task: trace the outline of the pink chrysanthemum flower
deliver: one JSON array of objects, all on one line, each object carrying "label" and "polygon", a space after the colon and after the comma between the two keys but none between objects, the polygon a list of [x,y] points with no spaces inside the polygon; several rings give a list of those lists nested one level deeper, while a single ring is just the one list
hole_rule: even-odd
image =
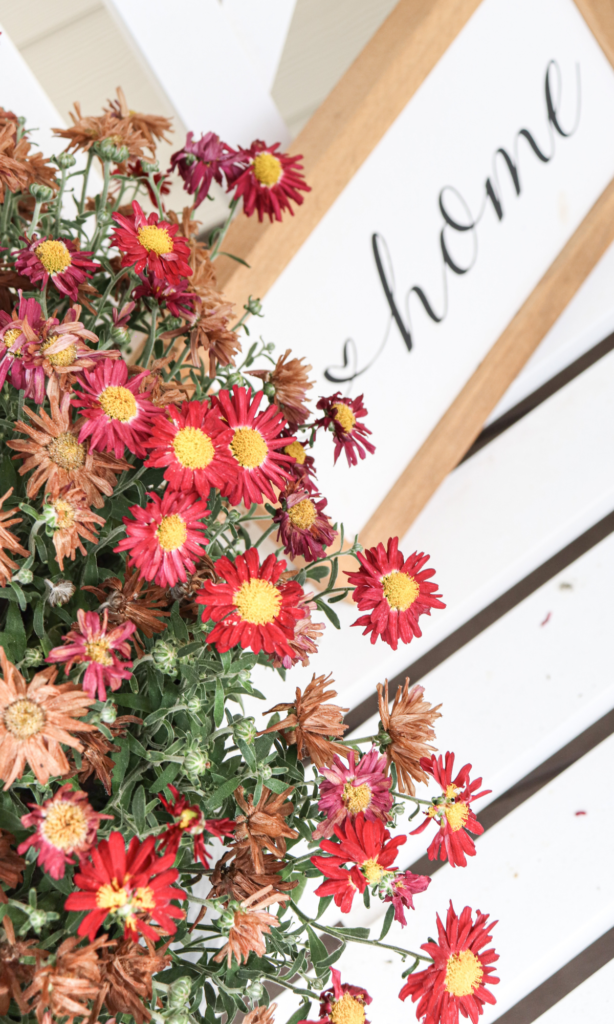
[{"label": "pink chrysanthemum flower", "polygon": [[31,812],[20,817],[24,828],[33,828],[35,833],[19,846],[18,853],[24,854],[31,846],[37,850],[39,866],[56,880],[64,877],[66,864],[75,864],[74,854],[79,860],[87,854],[95,842],[101,819],[112,819],[112,815],[97,813],[91,806],[86,793],[72,790],[70,782],[60,788],[51,799],[44,801],[42,805],[30,804]]},{"label": "pink chrysanthemum flower", "polygon": [[205,501],[193,493],[185,494],[167,491],[162,497],[150,492],[147,507],[134,506],[130,509],[133,519],[123,517],[127,535],[114,550],[118,552],[128,551],[128,565],[136,567],[142,577],[164,587],[174,587],[179,581],[187,582],[187,573],[193,573],[207,543],[204,533],[206,526],[200,521],[209,515]]},{"label": "pink chrysanthemum flower", "polygon": [[250,548],[241,556],[237,556],[234,565],[225,556],[215,561],[215,572],[227,582],[217,583],[206,581],[195,602],[203,606],[202,619],[205,623],[210,619],[217,623],[207,638],[207,643],[212,644],[222,653],[238,645],[249,648],[257,654],[262,651],[282,657],[294,655],[288,641],[294,637],[294,623],[305,614],[299,603],[303,595],[303,588],[296,581],[282,582],[280,578],[286,569],[286,561],[278,561],[272,553],[260,566],[257,548]]},{"label": "pink chrysanthemum flower", "polygon": [[336,826],[340,826],[348,817],[352,818],[364,811],[365,818],[372,821],[378,818],[386,823],[393,801],[390,791],[393,780],[386,775],[387,764],[385,756],[380,756],[375,747],[362,756],[356,765],[356,752],[348,748],[348,767],[337,754],[331,768],[322,767],[320,771],[324,778],[320,783],[319,810],[327,815],[327,819],[319,824],[313,835],[313,839],[328,838],[333,835]]},{"label": "pink chrysanthemum flower", "polygon": [[361,460],[365,458],[365,450],[371,453],[375,453],[375,446],[366,439],[366,435],[372,433],[359,419],[367,416],[367,411],[363,403],[363,394],[354,399],[343,397],[340,391],[331,396],[321,398],[318,402],[316,407],[324,412],[324,416],[317,422],[317,426],[332,430],[334,438],[334,464],[344,450],[349,467],[357,464],[357,453]]},{"label": "pink chrysanthemum flower", "polygon": [[173,490],[184,492],[194,490],[203,498],[207,498],[212,487],[222,489],[230,478],[236,474],[236,462],[229,453],[228,447],[232,434],[231,429],[221,421],[218,407],[211,408],[209,401],[184,401],[180,410],[172,405],[166,407],[164,413],[159,411],[151,423],[149,438],[144,445],[150,450],[147,466],[165,469],[164,476]]},{"label": "pink chrysanthemum flower", "polygon": [[282,658],[276,656],[273,660],[273,667],[289,669],[300,662],[304,668],[309,666],[309,655],[318,653],[318,645],[325,628],[325,622],[314,622],[311,617],[311,613],[317,609],[315,602],[309,600],[308,594],[299,601],[299,606],[303,617],[296,621],[294,628],[294,636],[288,642],[292,652],[292,656],[287,655]]},{"label": "pink chrysanthemum flower", "polygon": [[383,898],[384,902],[392,902],[394,909],[394,918],[403,928],[406,924],[405,908],[414,909],[413,895],[426,891],[431,881],[430,877],[415,874],[408,870],[392,877],[388,877],[380,888],[380,894],[387,893]]},{"label": "pink chrysanthemum flower", "polygon": [[421,948],[433,961],[426,969],[410,975],[399,994],[401,1001],[411,995],[412,1002],[418,1002],[415,1015],[424,1024],[458,1024],[460,1014],[475,1024],[483,1012],[485,1003],[494,1005],[497,999],[485,986],[499,983],[499,978],[494,975],[494,964],[499,958],[494,948],[484,949],[492,940],[491,932],[497,921],[487,924],[489,915],[476,911],[475,922],[471,908],[465,906],[459,918],[450,901],[445,928],[437,914],[438,942],[432,940],[422,944]]},{"label": "pink chrysanthemum flower", "polygon": [[195,195],[194,206],[198,206],[207,198],[213,179],[222,186],[224,174],[233,178],[244,169],[239,162],[240,154],[225,143],[214,132],[208,132],[195,142],[193,132],[188,132],[184,146],[172,155],[169,171],[176,170],[184,181],[184,190],[190,195]]},{"label": "pink chrysanthemum flower", "polygon": [[189,264],[190,248],[185,239],[180,236],[176,237],[179,225],[164,221],[159,221],[158,213],[152,212],[147,218],[136,199],[132,204],[134,216],[126,217],[118,213],[114,214],[113,218],[118,225],[111,236],[111,243],[122,251],[122,267],[133,267],[137,274],[150,273],[160,282],[177,286],[183,283],[182,279],[192,276],[192,270]]},{"label": "pink chrysanthemum flower", "polygon": [[327,500],[316,493],[310,493],[299,484],[293,481],[287,485],[280,497],[280,506],[272,520],[280,525],[276,539],[284,545],[284,553],[294,559],[300,555],[308,562],[314,561],[324,556],[326,550],[333,542],[337,534],[324,510],[327,504]]},{"label": "pink chrysanthemum flower", "polygon": [[422,633],[418,621],[419,617],[424,614],[430,615],[431,608],[446,608],[441,600],[437,584],[428,580],[436,573],[434,569],[423,569],[430,556],[416,552],[406,559],[398,549],[398,538],[390,538],[386,550],[381,544],[356,555],[362,566],[359,571],[347,573],[349,583],[355,587],[353,598],[360,610],[368,610],[369,614],[361,616],[352,625],[365,627],[363,635],[371,634],[372,645],[380,637],[396,651],[399,639],[404,643],[410,643],[414,636],[421,637]]},{"label": "pink chrysanthemum flower", "polygon": [[234,387],[232,394],[225,390],[220,391],[214,400],[221,410],[222,418],[232,430],[228,448],[236,464],[236,475],[228,481],[223,492],[233,506],[243,501],[247,507],[262,501],[264,495],[272,501],[277,499],[272,487],[283,488],[290,475],[288,471],[292,459],[279,451],[289,444],[290,439],[280,436],[286,424],[275,405],[271,404],[265,412],[257,413],[264,395],[262,391],[254,395],[247,387]]},{"label": "pink chrysanthemum flower", "polygon": [[288,435],[287,442],[282,451],[287,455],[291,456],[292,463],[288,468],[290,475],[305,489],[311,493],[318,493],[318,488],[315,478],[315,461],[313,457],[307,454],[306,447],[300,440],[292,440]]},{"label": "pink chrysanthemum flower", "polygon": [[78,609],[77,613],[79,629],[72,629],[64,636],[62,645],[52,649],[46,659],[50,663],[66,663],[65,670],[67,675],[75,663],[87,665],[82,684],[83,690],[91,696],[105,702],[107,685],[112,690],[118,690],[123,680],[130,678],[132,671],[132,660],[120,660],[118,653],[124,659],[130,659],[130,646],[128,639],[136,630],[135,624],[129,621],[109,629],[108,625],[107,610],[103,612],[102,621],[99,614]]},{"label": "pink chrysanthemum flower", "polygon": [[256,211],[260,222],[266,214],[271,222],[275,219],[281,222],[284,209],[293,215],[292,202],[301,205],[305,197],[300,193],[311,191],[301,172],[303,168],[301,155],[291,155],[279,152],[279,142],[269,147],[261,140],[255,140],[248,150],[241,151],[240,158],[246,169],[226,174],[229,180],[228,191],[234,191],[234,199],[243,197],[245,215],[250,216]]},{"label": "pink chrysanthemum flower", "polygon": [[60,293],[67,296],[73,301],[78,301],[78,288],[102,267],[92,260],[92,251],[80,251],[76,242],[70,239],[54,239],[43,237],[27,241],[26,247],[15,251],[15,270],[27,277],[34,283],[40,282],[43,289],[49,278]]},{"label": "pink chrysanthemum flower", "polygon": [[425,812],[426,817],[422,824],[410,834],[418,834],[424,831],[432,820],[440,827],[428,850],[429,859],[449,860],[451,867],[467,865],[466,856],[476,856],[475,845],[469,833],[480,835],[485,831],[470,806],[473,801],[492,792],[488,790],[478,791],[482,783],[482,778],[470,779],[471,764],[463,765],[456,778],[452,779],[455,756],[452,752],[447,752],[444,760],[441,755],[421,758],[420,764],[424,771],[433,776],[442,789],[442,796],[435,798]]},{"label": "pink chrysanthemum flower", "polygon": [[149,399],[150,392],[139,393],[139,388],[147,372],[129,378],[128,367],[123,360],[105,359],[94,371],[85,371],[72,403],[81,413],[85,420],[79,432],[79,443],[90,437],[90,450],[113,451],[117,458],[122,458],[126,449],[142,458],[146,456],[144,443],[148,436],[152,417],[158,410]]},{"label": "pink chrysanthemum flower", "polygon": [[364,988],[346,983],[341,983],[341,974],[337,969],[331,968],[332,987],[321,994],[320,999],[320,1015],[317,1021],[300,1020],[299,1024],[370,1024],[365,1015],[365,1006],[372,1002],[372,998]]}]

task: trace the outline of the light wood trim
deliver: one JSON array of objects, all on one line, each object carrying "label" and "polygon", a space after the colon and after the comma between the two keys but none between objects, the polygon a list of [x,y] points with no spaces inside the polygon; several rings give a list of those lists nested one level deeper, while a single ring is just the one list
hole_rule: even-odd
[{"label": "light wood trim", "polygon": [[579,227],[429,436],[361,532],[360,539],[366,547],[392,536],[402,536],[445,478],[456,466],[479,434],[488,416],[614,239],[614,179],[608,186]]},{"label": "light wood trim", "polygon": [[614,67],[614,0],[574,0],[581,14],[610,62]]},{"label": "light wood trim", "polygon": [[250,263],[248,268],[222,256],[216,263],[218,285],[240,309],[250,295],[262,298],[405,107],[479,5],[482,0],[401,0],[290,147],[290,152],[303,154],[306,178],[313,189],[293,217],[285,216],[283,222],[259,224],[255,216],[236,218],[225,239],[223,248]]}]

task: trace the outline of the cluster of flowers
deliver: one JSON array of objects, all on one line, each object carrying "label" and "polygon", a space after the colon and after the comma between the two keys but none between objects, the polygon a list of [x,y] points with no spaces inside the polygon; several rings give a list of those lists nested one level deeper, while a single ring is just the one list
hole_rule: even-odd
[{"label": "cluster of flowers", "polygon": [[[418,686],[399,688],[391,708],[387,683],[379,688],[380,732],[364,741],[350,742],[330,677],[318,676],[290,702],[273,706],[265,729],[244,713],[243,700],[265,699],[251,679],[256,664],[284,673],[316,653],[325,622],[312,619],[317,610],[338,626],[332,604],[350,595],[362,613],[353,625],[394,648],[421,635],[419,617],[444,606],[423,552],[404,557],[395,538],[363,552],[329,519],[310,452],[319,431],[331,436],[335,463],[344,451],[350,467],[373,451],[362,397],[324,396],[309,411],[310,367],[287,351],[275,361],[270,344],[255,341],[239,366],[240,334],[260,305],[250,298],[239,322],[216,284],[214,259],[241,197],[245,214],[278,219],[308,191],[298,158],[257,140],[249,149],[232,149],[211,133],[196,142],[191,134],[170,164],[195,200],[180,217],[163,207],[169,178],[153,162],[156,144],[171,127],[166,119],[132,112],[121,91],[100,115],[84,118],[77,104],[70,128],[56,131],[69,145],[53,162],[33,155],[22,118],[0,110],[0,430],[0,586],[0,780],[0,916],[0,1015],[34,1022],[120,1020],[228,1023],[241,1010],[248,1024],[273,1024],[265,980],[300,993],[307,1017],[310,994],[321,991],[320,1023],[363,1024],[370,997],[364,989],[342,982],[332,960],[312,928],[352,942],[352,930],[316,923],[331,901],[347,914],[357,894],[387,903],[386,927],[400,923],[430,879],[393,865],[407,836],[390,832],[406,804],[438,826],[428,856],[464,866],[482,829],[471,808],[480,787],[468,764],[453,778],[454,755],[435,756],[433,723],[439,716]],[[399,997],[411,996],[427,1024],[478,1016],[491,996],[493,953],[486,915],[450,909],[445,927],[417,953],[386,946],[415,961]],[[233,193],[228,222],[203,241],[193,213],[215,180]],[[297,905],[307,878],[318,878],[321,913],[312,920]],[[94,159],[102,166],[103,192],[90,200],[86,191]],[[415,785],[433,778],[442,794],[426,802],[415,797]],[[336,586],[340,556],[357,559],[344,584]]]}]

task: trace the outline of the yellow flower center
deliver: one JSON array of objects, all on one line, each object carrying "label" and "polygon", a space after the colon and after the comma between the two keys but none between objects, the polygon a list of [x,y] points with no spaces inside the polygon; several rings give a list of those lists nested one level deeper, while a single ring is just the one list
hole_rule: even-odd
[{"label": "yellow flower center", "polygon": [[17,339],[22,333],[20,329],[11,328],[5,332],[1,342],[6,348],[10,348],[10,347]]},{"label": "yellow flower center", "polygon": [[317,510],[314,503],[310,499],[305,498],[288,510],[289,517],[293,525],[298,529],[302,529],[307,530],[312,526],[317,517]]},{"label": "yellow flower center", "polygon": [[104,883],[98,890],[96,896],[96,903],[99,909],[104,909],[112,912],[124,907],[130,902],[130,897],[128,892],[125,888],[120,887],[117,879],[113,879],[112,883]]},{"label": "yellow flower center", "polygon": [[172,551],[182,546],[186,540],[187,536],[187,528],[183,519],[178,514],[173,514],[168,516],[163,517],[157,530],[158,541],[161,547],[166,551]]},{"label": "yellow flower center", "polygon": [[179,827],[183,829],[188,828],[194,819],[198,817],[198,812],[191,809],[187,808],[181,814],[178,820]]},{"label": "yellow flower center", "polygon": [[167,229],[158,227],[153,225],[147,225],[138,230],[137,235],[139,243],[147,250],[155,253],[161,255],[167,254],[173,251],[173,241]]},{"label": "yellow flower center", "polygon": [[395,570],[381,579],[384,595],[388,602],[391,608],[402,611],[407,610],[414,602],[419,594],[419,585],[414,578],[403,572]]},{"label": "yellow flower center", "polygon": [[276,156],[269,152],[263,152],[256,155],[253,161],[253,167],[254,175],[260,183],[268,187],[274,186],[279,180],[282,174],[283,170],[281,162]]},{"label": "yellow flower center", "polygon": [[154,891],[148,886],[137,888],[136,892],[133,898],[132,904],[135,910],[150,911],[156,908],[155,896]]},{"label": "yellow flower center", "polygon": [[296,440],[284,447],[284,453],[294,458],[298,464],[303,465],[306,459],[306,453],[302,444]]},{"label": "yellow flower center", "polygon": [[346,992],[339,1000],[335,1002],[330,1015],[333,1024],[364,1024],[365,1018],[365,1011],[363,1003]]},{"label": "yellow flower center", "polygon": [[59,498],[53,503],[53,507],[57,520],[57,529],[70,529],[74,524],[76,516],[76,510],[69,501]]},{"label": "yellow flower center", "polygon": [[84,810],[79,806],[69,801],[57,801],[49,809],[41,826],[41,832],[45,839],[58,850],[71,851],[81,845],[87,836],[88,825]]},{"label": "yellow flower center", "polygon": [[198,428],[187,426],[178,431],[173,441],[173,449],[176,457],[182,466],[192,469],[202,469],[208,466],[214,458],[215,450],[211,439],[205,432]]},{"label": "yellow flower center", "polygon": [[448,993],[458,998],[472,994],[480,985],[483,975],[483,970],[480,960],[468,949],[449,957],[447,965],[444,985]]},{"label": "yellow flower center", "polygon": [[460,830],[464,825],[467,820],[469,813],[469,808],[467,804],[460,802],[445,807],[445,816],[453,832]]},{"label": "yellow flower center", "polygon": [[370,885],[378,883],[387,872],[375,859],[367,859],[361,866],[364,875]]},{"label": "yellow flower center", "polygon": [[268,447],[259,431],[246,427],[235,430],[230,447],[233,455],[239,464],[244,467],[250,469],[263,465],[268,453]]},{"label": "yellow flower center", "polygon": [[18,739],[23,740],[29,739],[42,731],[45,721],[45,714],[39,704],[27,698],[22,698],[9,705],[4,712],[4,723],[7,730]]},{"label": "yellow flower center", "polygon": [[110,419],[118,420],[122,422],[126,422],[134,418],[138,411],[137,403],[134,394],[128,389],[121,386],[108,386],[103,390],[99,396],[99,401],[103,410]]},{"label": "yellow flower center", "polygon": [[233,602],[243,620],[258,625],[263,625],[273,622],[281,607],[282,598],[278,589],[267,580],[256,578],[244,582],[233,596]]},{"label": "yellow flower center", "polygon": [[72,261],[70,253],[64,242],[57,240],[46,240],[36,247],[35,252],[37,256],[47,273],[51,275],[62,272],[70,266]]},{"label": "yellow flower center", "polygon": [[449,784],[446,789],[445,794],[446,799],[452,800],[455,799],[460,789],[453,784]]},{"label": "yellow flower center", "polygon": [[362,784],[358,786],[354,786],[350,781],[344,785],[342,797],[342,801],[351,813],[355,815],[364,810],[368,807],[371,801],[371,790],[368,784]]},{"label": "yellow flower center", "polygon": [[334,418],[340,425],[344,433],[350,433],[356,422],[356,418],[351,408],[346,403],[334,403],[332,407],[335,411]]},{"label": "yellow flower center", "polygon": [[85,461],[85,450],[84,445],[79,443],[72,433],[66,432],[52,439],[47,448],[49,458],[57,465],[66,470],[74,470],[82,467]]},{"label": "yellow flower center", "polygon": [[[56,366],[64,367],[72,364],[76,357],[76,344],[71,344],[58,352],[52,353],[46,357],[51,365]],[[60,336],[54,335],[41,345],[41,352],[46,351]]]},{"label": "yellow flower center", "polygon": [[87,657],[92,661],[107,667],[113,665],[113,658],[109,651],[109,646],[108,641],[100,639],[92,641],[86,642],[85,649]]}]

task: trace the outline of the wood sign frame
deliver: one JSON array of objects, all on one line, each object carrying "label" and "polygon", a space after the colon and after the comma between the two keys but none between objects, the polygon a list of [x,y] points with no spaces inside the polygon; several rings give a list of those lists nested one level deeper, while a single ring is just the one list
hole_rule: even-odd
[{"label": "wood sign frame", "polygon": [[[219,283],[230,299],[241,307],[249,294],[264,296],[392,125],[480,5],[483,0],[401,0],[394,10],[291,146],[291,152],[303,154],[306,174],[313,190],[294,218],[286,218],[282,224],[257,223],[256,219],[238,218],[231,227],[224,247],[244,259],[254,270],[230,261],[220,261]],[[402,537],[430,497],[475,441],[491,411],[614,239],[614,179],[600,197],[419,449],[359,535],[365,547],[394,535]],[[577,8],[610,63],[614,66],[614,3],[610,0],[573,0]]]}]

